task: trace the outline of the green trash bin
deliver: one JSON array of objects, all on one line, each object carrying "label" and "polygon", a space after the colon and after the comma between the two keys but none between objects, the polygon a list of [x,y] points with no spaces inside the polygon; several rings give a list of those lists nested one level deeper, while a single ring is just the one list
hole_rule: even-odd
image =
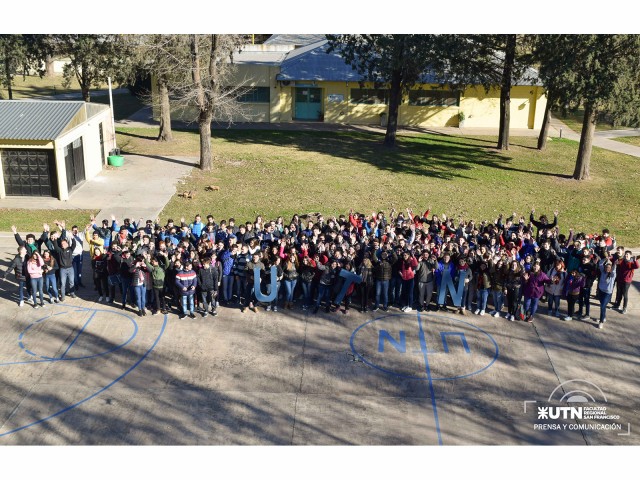
[{"label": "green trash bin", "polygon": [[108,157],[108,161],[109,165],[117,167],[121,167],[123,165],[124,157],[120,155],[109,155]]}]

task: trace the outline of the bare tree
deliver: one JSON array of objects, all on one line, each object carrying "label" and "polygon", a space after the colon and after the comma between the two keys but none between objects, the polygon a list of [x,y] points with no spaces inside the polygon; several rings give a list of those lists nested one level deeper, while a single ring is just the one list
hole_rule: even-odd
[{"label": "bare tree", "polygon": [[234,115],[242,112],[241,108],[236,99],[242,88],[240,85],[234,85],[235,66],[233,62],[233,55],[239,52],[244,42],[244,35],[199,35],[191,34],[189,38],[191,69],[191,84],[177,93],[183,104],[196,106],[198,114],[197,118],[200,136],[200,169],[205,170],[211,170],[213,166],[213,160],[211,148],[211,123],[214,117],[218,120],[232,120]]}]

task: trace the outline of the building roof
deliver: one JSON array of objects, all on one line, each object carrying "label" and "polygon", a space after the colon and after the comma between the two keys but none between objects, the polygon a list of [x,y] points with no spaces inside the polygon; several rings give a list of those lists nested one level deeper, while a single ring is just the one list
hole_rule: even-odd
[{"label": "building roof", "polygon": [[324,40],[327,37],[323,34],[273,34],[263,43],[267,45],[285,45],[304,46]]},{"label": "building roof", "polygon": [[109,107],[104,105],[87,104],[82,101],[30,100],[1,100],[0,105],[0,139],[7,140],[54,140],[60,136],[80,112],[83,121]]},{"label": "building roof", "polygon": [[[368,80],[345,62],[338,49],[328,53],[329,45],[327,39],[293,50],[287,54],[281,65],[281,70],[275,79],[286,81],[351,81],[358,82]],[[526,72],[519,78],[513,80],[513,85],[541,85],[537,70],[528,67]],[[430,84],[441,83],[438,73],[430,69],[424,72],[420,80],[421,83]],[[501,52],[497,52],[496,59],[500,59]]]},{"label": "building roof", "polygon": [[233,62],[236,64],[270,65],[279,65],[285,57],[287,51],[272,51],[250,50],[243,50],[240,52],[233,55]]},{"label": "building roof", "polygon": [[281,65],[281,70],[275,79],[280,80],[288,80],[333,81],[361,81],[365,78],[346,63],[338,51],[327,52],[329,47],[327,40],[320,41],[292,51],[288,53]]}]

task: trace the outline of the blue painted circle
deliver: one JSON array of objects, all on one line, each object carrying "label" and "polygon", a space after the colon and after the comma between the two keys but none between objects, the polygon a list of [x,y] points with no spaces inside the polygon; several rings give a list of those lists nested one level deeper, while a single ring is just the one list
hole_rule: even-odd
[{"label": "blue painted circle", "polygon": [[128,345],[136,336],[138,332],[138,325],[134,318],[126,314],[109,310],[101,309],[78,307],[74,307],[74,312],[84,311],[95,312],[105,312],[111,314],[119,315],[129,320],[133,325],[133,331],[130,337],[123,343],[116,345],[112,348],[103,352],[96,354],[77,357],[65,356],[64,358],[50,357],[36,354],[28,350],[21,339],[25,337],[26,333],[36,324],[55,317],[61,313],[40,318],[28,325],[19,335],[19,347],[31,355],[44,360],[53,362],[62,361],[74,361],[88,359],[98,357],[112,353]]},{"label": "blue painted circle", "polygon": [[[411,379],[428,381],[428,375],[421,376],[409,375],[400,373],[384,368],[369,361],[356,350],[354,343],[355,338],[358,332],[366,326],[384,319],[388,317],[401,316],[407,316],[403,314],[387,314],[364,323],[355,329],[350,338],[350,344],[353,354],[360,358],[366,364],[380,371],[397,377]],[[464,321],[446,316],[429,314],[429,317],[442,318],[464,324],[477,330],[486,336],[492,342],[495,349],[495,354],[489,363],[482,368],[471,373],[449,377],[432,377],[431,380],[452,380],[469,377],[480,373],[491,367],[495,362],[499,355],[499,348],[497,343],[489,333],[479,327]]]}]

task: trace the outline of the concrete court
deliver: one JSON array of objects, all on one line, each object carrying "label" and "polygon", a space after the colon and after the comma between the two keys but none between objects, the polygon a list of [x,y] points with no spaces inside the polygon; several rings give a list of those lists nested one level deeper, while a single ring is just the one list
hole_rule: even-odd
[{"label": "concrete court", "polygon": [[[309,315],[298,307],[292,311],[247,313],[221,307],[218,317],[179,320],[177,315],[143,317],[98,303],[93,289],[81,290],[82,299],[67,299],[66,304],[38,309],[16,306],[14,284],[0,281],[1,328],[0,333],[0,445],[541,445],[639,445],[640,394],[639,368],[640,298],[638,282],[632,286],[631,308],[626,317],[610,311],[605,329],[599,331],[592,322],[565,322],[539,314],[534,324],[471,315],[402,313],[396,309],[364,314],[356,312]],[[576,379],[592,382],[606,395],[606,404],[589,385],[589,394],[620,417],[621,431],[536,431],[535,403],[524,413],[524,400],[544,402],[560,383]],[[382,329],[393,339],[383,338],[384,352],[379,352]],[[398,348],[403,330],[405,353]],[[558,392],[567,393],[573,389],[567,385]],[[594,301],[592,316],[598,312]]]}]

